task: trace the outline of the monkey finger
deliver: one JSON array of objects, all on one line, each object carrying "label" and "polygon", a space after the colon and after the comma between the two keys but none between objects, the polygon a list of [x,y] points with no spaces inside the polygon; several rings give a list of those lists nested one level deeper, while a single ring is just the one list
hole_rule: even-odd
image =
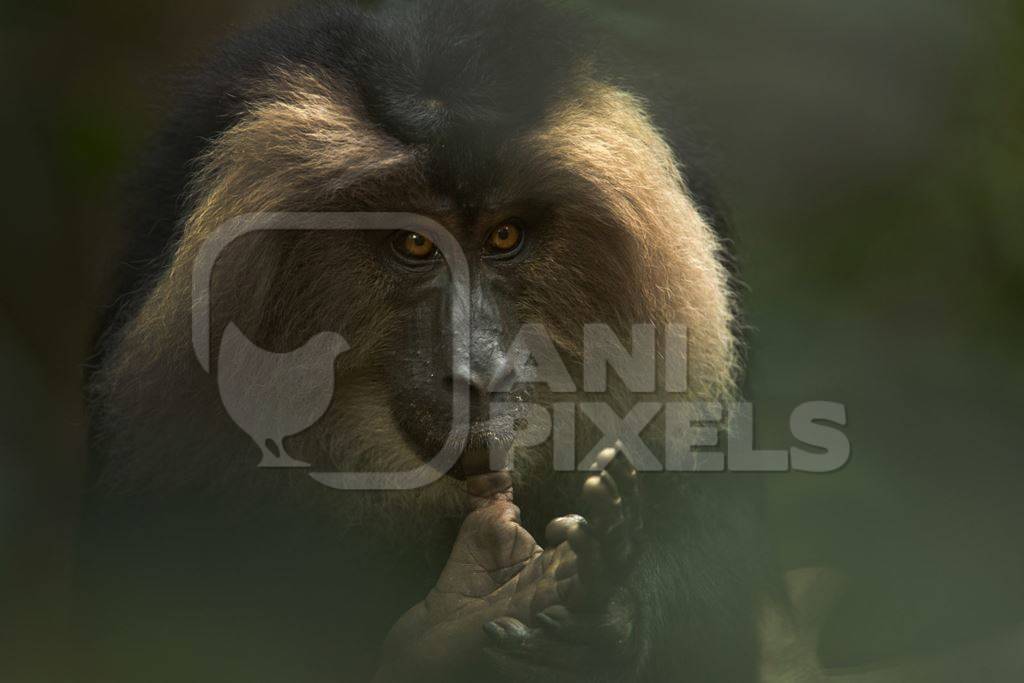
[{"label": "monkey finger", "polygon": [[616,441],[613,446],[603,449],[598,455],[590,470],[595,473],[606,471],[615,484],[616,490],[623,500],[624,513],[630,525],[636,529],[642,528],[642,518],[639,512],[639,484],[638,473],[626,454],[621,441]]},{"label": "monkey finger", "polygon": [[632,631],[631,625],[623,624],[604,618],[604,615],[582,614],[575,612],[563,606],[552,606],[536,616],[537,623],[547,636],[557,640],[584,645],[605,645],[613,647],[621,646]]},{"label": "monkey finger", "polygon": [[514,617],[503,616],[483,624],[483,630],[494,646],[504,649],[512,649],[520,647],[530,638],[532,629]]},{"label": "monkey finger", "polygon": [[555,635],[560,635],[566,631],[576,620],[571,611],[563,605],[557,605],[543,611],[536,616],[537,621],[546,632]]},{"label": "monkey finger", "polygon": [[583,503],[589,510],[588,518],[591,522],[593,539],[598,543],[603,561],[608,564],[610,569],[618,570],[624,567],[632,556],[634,547],[633,530],[626,516],[626,509],[614,478],[606,470],[589,476],[583,486]]},{"label": "monkey finger", "polygon": [[571,529],[576,526],[585,521],[583,517],[577,514],[569,514],[554,519],[549,522],[545,531],[545,539],[547,547],[554,547],[568,540],[568,536]]},{"label": "monkey finger", "polygon": [[616,441],[616,450],[615,455],[608,463],[605,469],[612,478],[623,501],[623,510],[629,526],[634,532],[642,530],[643,520],[640,505],[640,495],[639,476],[637,471],[626,455],[620,443]]},{"label": "monkey finger", "polygon": [[621,448],[621,443],[618,440],[613,446],[604,448],[599,452],[590,468],[590,472],[599,472],[605,470],[616,457]]},{"label": "monkey finger", "polygon": [[570,610],[578,612],[596,612],[602,608],[610,592],[608,582],[601,579],[600,574],[592,573],[595,577],[585,583],[580,572],[570,576],[557,580],[555,590],[559,600],[553,606],[563,606]]},{"label": "monkey finger", "polygon": [[[519,586],[532,587],[532,594],[529,598],[529,614],[534,615],[553,605],[562,604],[566,598],[566,580],[578,575],[577,556],[566,541],[556,546],[543,551],[540,561],[535,563],[520,575]],[[536,566],[541,572],[529,573]]]},{"label": "monkey finger", "polygon": [[569,528],[567,534],[567,542],[577,558],[574,564],[575,576],[561,576],[559,589],[563,596],[563,601],[571,600],[573,608],[579,608],[583,603],[599,601],[608,585],[607,575],[608,571],[604,564],[601,546],[591,529],[590,523],[582,517],[578,523]]},{"label": "monkey finger", "polygon": [[602,471],[588,475],[583,484],[581,496],[586,518],[592,523],[594,532],[599,536],[603,534],[606,529],[623,521],[622,500],[616,483],[611,475],[606,471]]},{"label": "monkey finger", "polygon": [[590,529],[590,525],[587,519],[577,515],[576,524],[568,525],[566,529],[566,540],[572,549],[581,560],[588,561],[594,558],[597,554],[598,550],[598,546]]},{"label": "monkey finger", "polygon": [[[528,627],[517,620],[509,618],[501,618],[484,625],[484,630],[488,637],[490,646],[484,650],[491,656],[506,657],[516,661],[528,663],[531,667],[539,665],[566,671],[578,671],[590,659],[591,647],[558,640],[547,635],[544,629]],[[521,680],[522,671],[514,668],[515,676],[514,680]],[[501,665],[498,670],[504,670]]]},{"label": "monkey finger", "polygon": [[[571,593],[571,602],[563,597],[563,603],[575,609],[600,607],[611,593],[616,577],[625,566],[630,558],[633,545],[626,533],[626,525],[620,524],[602,533],[596,532],[586,518],[579,518],[575,524],[569,525],[566,534],[568,543],[576,559],[558,577],[561,591]],[[569,567],[573,568],[575,576],[570,576]],[[563,587],[562,581],[573,580]]]},{"label": "monkey finger", "polygon": [[623,501],[614,478],[605,470],[587,477],[583,484],[581,496],[586,518],[590,521],[595,537],[602,541],[613,530],[625,524],[626,520]]}]

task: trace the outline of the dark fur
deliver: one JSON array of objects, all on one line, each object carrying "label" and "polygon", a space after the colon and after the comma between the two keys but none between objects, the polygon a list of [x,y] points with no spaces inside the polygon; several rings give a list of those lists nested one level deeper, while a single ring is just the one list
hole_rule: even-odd
[{"label": "dark fur", "polygon": [[[177,111],[169,119],[137,183],[137,199],[129,220],[133,230],[104,336],[107,341],[135,311],[169,261],[190,210],[186,192],[195,163],[213,139],[244,115],[250,84],[265,79],[272,66],[310,67],[353,86],[375,124],[397,141],[421,144],[432,187],[470,214],[497,166],[488,141],[530,128],[577,86],[580,64],[603,68],[575,21],[561,11],[521,0],[489,2],[448,0],[414,5],[395,5],[373,14],[343,4],[296,11],[232,41],[183,90]],[[303,647],[282,646],[282,661],[301,663],[308,649],[308,671],[293,672],[298,680],[328,678],[334,664],[336,680],[359,680],[367,674],[367,653],[398,614],[425,594],[444,554],[424,558],[421,553],[450,546],[450,537],[423,541],[423,548],[393,549],[388,538],[335,538],[330,520],[276,509],[256,523],[258,543],[243,535],[224,542],[223,529],[211,530],[206,523],[221,513],[220,504],[187,500],[146,502],[144,510],[123,507],[94,517],[93,527],[106,543],[90,551],[102,558],[91,576],[105,586],[115,607],[102,604],[99,628],[117,623],[121,585],[107,577],[104,563],[128,556],[120,571],[149,576],[156,566],[171,576],[178,570],[205,585],[211,564],[215,573],[208,582],[213,597],[201,592],[173,604],[171,612],[195,600],[198,609],[221,600],[250,611],[258,576],[289,578],[288,585],[274,585],[256,610],[265,630],[295,630]],[[648,680],[746,680],[754,678],[757,660],[754,605],[762,559],[747,488],[731,478],[710,478],[688,491],[684,501],[667,498],[652,501],[651,535],[671,541],[643,561],[630,588],[648,615],[642,636],[648,647],[646,674]],[[160,624],[160,582],[143,590],[140,604],[130,606]],[[523,502],[526,525],[535,530],[558,510]],[[225,645],[224,659],[245,658],[246,647]],[[707,194],[697,198],[706,212],[715,215]],[[350,615],[369,615],[367,623],[349,624]],[[148,544],[158,547],[155,557],[138,550]],[[378,581],[373,590],[365,589],[366,574]],[[118,536],[148,528],[143,538]],[[230,567],[246,567],[236,582]],[[103,602],[101,588],[90,599]],[[201,663],[185,672],[206,670]],[[267,650],[251,655],[263,661]]]},{"label": "dark fur", "polygon": [[[532,1],[478,2],[471,0],[448,0],[420,4],[392,2],[382,11],[371,14],[345,2],[296,10],[228,42],[214,58],[176,85],[175,108],[152,143],[129,189],[128,224],[132,226],[116,280],[113,303],[105,312],[101,339],[106,339],[134,311],[151,287],[155,276],[168,262],[189,209],[185,192],[194,162],[217,134],[236,122],[243,112],[247,83],[265,77],[270,66],[286,63],[321,68],[350,80],[360,92],[373,119],[392,136],[404,142],[428,143],[437,189],[472,205],[474,189],[486,184],[491,160],[486,140],[535,124],[551,104],[573,87],[573,69],[582,59],[605,71],[605,79],[620,80],[629,69],[622,60],[610,64],[606,51],[597,52],[595,30],[581,17]],[[661,124],[684,162],[690,191],[720,236],[726,224],[709,178],[694,160],[697,145],[688,137],[683,126],[667,117]],[[443,110],[414,105],[433,98],[447,103]],[[658,93],[652,94],[652,103],[668,105]],[[724,252],[729,268],[735,270],[730,250]],[[104,354],[101,342],[96,363]]]}]

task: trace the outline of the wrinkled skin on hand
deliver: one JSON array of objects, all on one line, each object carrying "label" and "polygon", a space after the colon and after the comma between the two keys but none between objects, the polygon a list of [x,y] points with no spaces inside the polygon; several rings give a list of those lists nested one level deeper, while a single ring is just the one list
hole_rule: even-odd
[{"label": "wrinkled skin on hand", "polygon": [[424,600],[413,607],[394,625],[386,640],[376,681],[423,680],[458,680],[505,674],[517,677],[531,670],[581,674],[592,667],[626,665],[632,653],[634,628],[632,607],[616,595],[615,590],[635,559],[642,529],[636,472],[619,449],[609,448],[601,453],[594,472],[586,477],[581,490],[581,505],[587,516],[569,515],[552,520],[546,528],[544,549],[520,524],[520,512],[513,500],[512,483],[507,471],[467,476],[468,512],[437,583]]}]

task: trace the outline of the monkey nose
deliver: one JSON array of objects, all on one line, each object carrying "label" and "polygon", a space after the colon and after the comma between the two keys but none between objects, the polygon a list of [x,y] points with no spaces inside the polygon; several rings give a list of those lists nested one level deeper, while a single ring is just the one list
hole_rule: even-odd
[{"label": "monkey nose", "polygon": [[513,388],[515,380],[515,372],[509,363],[498,363],[491,367],[484,368],[480,370],[467,368],[457,368],[445,377],[445,389],[449,392],[463,391],[468,393],[470,400],[472,404],[481,404],[486,402],[490,395],[507,393]]},{"label": "monkey nose", "polygon": [[489,383],[479,373],[461,372],[456,372],[446,376],[444,382],[444,393],[451,395],[464,392],[468,395],[471,404],[476,405],[484,402],[487,398]]}]

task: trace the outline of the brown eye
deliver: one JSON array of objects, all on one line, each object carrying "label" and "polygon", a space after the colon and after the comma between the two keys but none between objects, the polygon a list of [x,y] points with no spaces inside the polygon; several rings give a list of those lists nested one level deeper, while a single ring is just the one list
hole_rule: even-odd
[{"label": "brown eye", "polygon": [[410,232],[403,232],[396,237],[395,246],[400,255],[404,256],[411,259],[425,259],[434,255],[435,251],[435,245],[430,239],[418,233]]},{"label": "brown eye", "polygon": [[522,243],[522,230],[515,224],[511,222],[507,222],[498,226],[489,234],[487,246],[490,251],[496,253],[507,253],[516,249]]}]

